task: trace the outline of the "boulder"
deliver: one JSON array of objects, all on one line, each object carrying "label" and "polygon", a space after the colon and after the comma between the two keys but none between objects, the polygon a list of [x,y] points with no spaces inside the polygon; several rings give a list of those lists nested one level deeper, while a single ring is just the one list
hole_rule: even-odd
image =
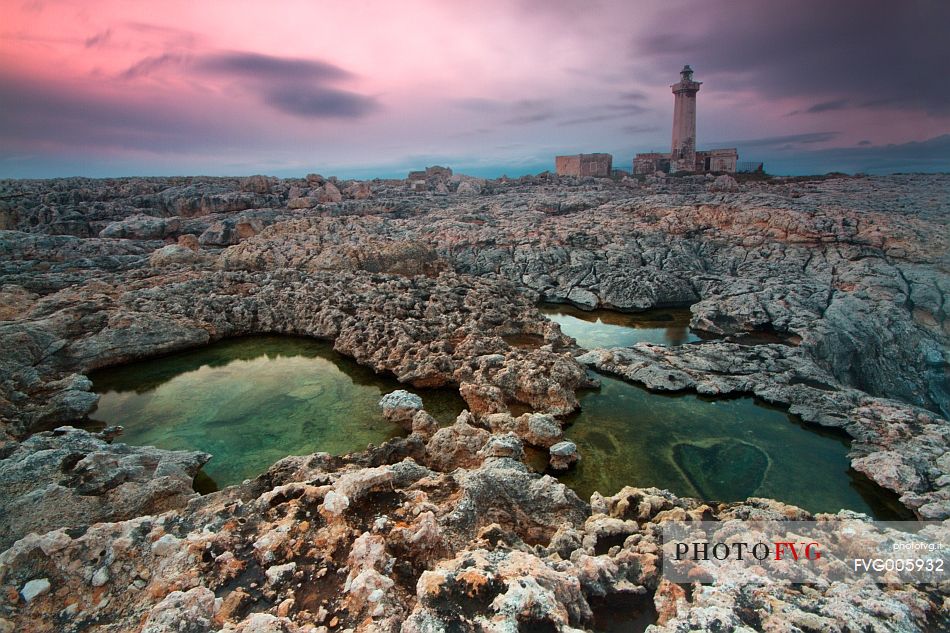
[{"label": "boulder", "polygon": [[316,206],[320,201],[314,197],[296,197],[289,199],[286,206],[290,209],[307,209]]},{"label": "boulder", "polygon": [[347,198],[358,200],[363,200],[371,198],[373,194],[372,189],[369,183],[356,181],[344,189],[344,193]]},{"label": "boulder", "polygon": [[0,550],[30,531],[42,533],[61,527],[79,527],[102,521],[114,521],[183,507],[197,495],[191,486],[198,469],[212,457],[198,451],[168,451],[152,447],[135,447],[119,443],[110,443],[113,431],[94,434],[70,427],[61,427],[55,430],[35,434],[16,446],[12,453],[0,461],[0,484],[5,492],[0,498]]},{"label": "boulder", "polygon": [[135,214],[122,220],[111,223],[99,232],[99,237],[117,239],[156,240],[171,236],[177,233],[181,227],[181,220],[176,217],[167,218],[157,217],[141,214]]},{"label": "boulder", "polygon": [[423,400],[417,395],[404,390],[397,390],[384,395],[379,402],[379,406],[382,410],[383,417],[390,421],[411,429],[414,416],[423,408]]},{"label": "boulder", "polygon": [[255,175],[249,177],[243,178],[240,183],[240,191],[262,194],[270,194],[274,183],[274,179],[263,175]]},{"label": "boulder", "polygon": [[193,249],[177,244],[170,244],[155,251],[149,258],[149,263],[154,267],[163,267],[173,265],[184,265],[193,264],[199,260],[199,256]]},{"label": "boulder", "polygon": [[462,196],[476,196],[480,194],[482,189],[478,182],[466,180],[459,183],[459,184],[456,190],[456,194]]},{"label": "boulder", "polygon": [[338,203],[343,201],[343,195],[333,182],[328,181],[322,186],[322,190],[318,193],[318,199],[320,203]]},{"label": "boulder", "polygon": [[567,470],[579,461],[580,457],[576,446],[573,442],[567,441],[562,441],[552,445],[549,449],[549,464],[552,470],[559,471],[563,471]]},{"label": "boulder", "polygon": [[723,174],[715,178],[715,179],[709,186],[709,190],[715,192],[739,192],[739,187],[738,182],[731,176],[727,174]]}]

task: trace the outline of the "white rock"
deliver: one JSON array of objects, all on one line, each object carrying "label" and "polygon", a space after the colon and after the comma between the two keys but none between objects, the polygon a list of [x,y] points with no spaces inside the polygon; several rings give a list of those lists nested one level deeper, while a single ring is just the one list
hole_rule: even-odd
[{"label": "white rock", "polygon": [[417,412],[423,408],[423,402],[420,396],[401,389],[387,394],[382,397],[379,402],[379,407],[382,409],[383,415],[387,420],[398,422],[411,421]]},{"label": "white rock", "polygon": [[333,515],[341,515],[349,506],[350,502],[347,496],[337,493],[334,491],[330,491],[324,498],[323,507],[327,512]]},{"label": "white rock", "polygon": [[154,251],[149,258],[149,263],[154,267],[158,267],[173,264],[181,264],[194,263],[200,258],[194,251],[187,247],[176,244],[170,244]]},{"label": "white rock", "polygon": [[181,540],[173,535],[169,534],[165,534],[154,542],[151,547],[152,553],[158,556],[165,556],[180,548]]},{"label": "white rock", "polygon": [[91,583],[93,587],[100,587],[104,585],[109,581],[110,578],[107,567],[101,567],[93,574]]},{"label": "white rock", "polygon": [[20,592],[24,600],[28,603],[37,597],[50,591],[50,581],[46,578],[34,579],[27,582],[23,587]]},{"label": "white rock", "polygon": [[287,576],[292,575],[296,568],[296,562],[291,562],[281,565],[270,566],[265,572],[269,584],[275,584]]}]

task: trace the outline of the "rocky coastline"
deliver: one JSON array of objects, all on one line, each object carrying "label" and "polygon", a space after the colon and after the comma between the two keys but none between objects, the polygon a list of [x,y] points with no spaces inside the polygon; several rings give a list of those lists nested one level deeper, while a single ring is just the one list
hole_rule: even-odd
[{"label": "rocky coastline", "polygon": [[[923,520],[950,520],[950,306],[950,175],[734,181],[701,177],[608,180],[542,176],[485,181],[433,170],[422,192],[405,181],[342,181],[313,174],[305,178],[155,178],[0,182],[0,481],[6,484],[0,515],[0,630],[77,631],[280,631],[601,630],[612,612],[645,613],[658,630],[938,630],[950,602],[946,586],[680,587],[660,579],[657,525],[665,519],[812,518],[806,511],[768,499],[713,504],[637,487],[584,501],[551,476],[534,473],[524,463],[525,446],[550,450],[554,469],[577,457],[562,445],[564,416],[578,407],[577,390],[596,385],[594,370],[662,391],[755,395],[812,423],[841,429],[853,438],[850,463]],[[470,409],[444,429],[405,397],[392,412],[409,435],[352,455],[287,457],[255,480],[199,498],[190,485],[208,454],[126,446],[112,428],[97,434],[77,429],[97,402],[87,372],[224,338],[259,333],[306,335],[332,341],[335,350],[412,388],[456,387]],[[709,338],[689,345],[582,350],[536,309],[540,300],[625,311],[690,305],[693,328]],[[505,337],[532,337],[537,346],[511,345]],[[768,344],[743,344],[746,334],[767,337]]]}]

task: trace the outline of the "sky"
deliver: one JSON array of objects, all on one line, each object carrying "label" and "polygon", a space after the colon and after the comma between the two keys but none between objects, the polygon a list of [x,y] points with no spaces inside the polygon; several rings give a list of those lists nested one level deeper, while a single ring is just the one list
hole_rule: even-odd
[{"label": "sky", "polygon": [[770,173],[950,171],[950,3],[945,0],[652,1],[534,0],[269,1],[1,0],[0,5],[0,177],[267,174],[292,177],[314,172],[347,178],[404,177],[408,170],[438,164],[485,177],[552,171],[555,154],[610,152],[616,168],[629,169],[635,152],[669,151],[673,100],[670,86],[686,63],[703,84],[698,96],[697,148],[738,147],[740,161],[762,161]]}]

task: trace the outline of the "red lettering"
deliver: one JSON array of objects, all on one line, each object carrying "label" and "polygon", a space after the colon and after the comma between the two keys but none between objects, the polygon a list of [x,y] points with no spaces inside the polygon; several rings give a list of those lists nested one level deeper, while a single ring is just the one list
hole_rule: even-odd
[{"label": "red lettering", "polygon": [[783,560],[783,552],[786,548],[790,550],[794,561],[798,561],[798,554],[794,542],[774,542],[775,550],[775,560],[779,561]]}]

